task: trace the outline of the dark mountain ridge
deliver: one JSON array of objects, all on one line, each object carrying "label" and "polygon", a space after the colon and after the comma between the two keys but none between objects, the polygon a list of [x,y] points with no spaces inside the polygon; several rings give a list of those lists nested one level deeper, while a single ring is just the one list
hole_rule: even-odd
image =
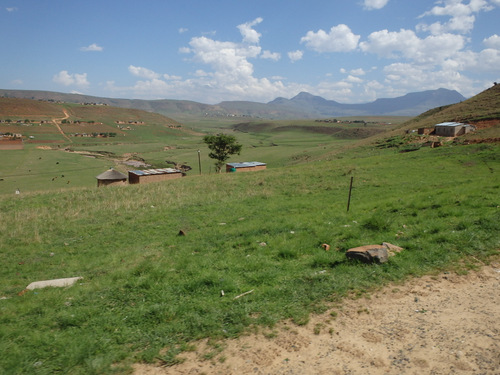
[{"label": "dark mountain ridge", "polygon": [[126,99],[97,97],[79,94],[70,94],[46,91],[26,90],[10,90],[0,89],[0,97],[23,98],[27,99],[60,101],[76,103],[91,103],[104,104],[124,108],[131,108],[160,113],[166,116],[186,115],[202,117],[251,117],[275,119],[314,118],[326,118],[333,117],[382,115],[389,116],[415,116],[432,108],[457,103],[466,99],[455,90],[441,89],[431,90],[407,94],[403,96],[394,98],[381,98],[369,103],[357,104],[345,104],[303,92],[290,99],[279,97],[267,103],[262,103],[247,101],[227,101],[214,105],[205,104],[192,101],[163,99],[155,100]]}]

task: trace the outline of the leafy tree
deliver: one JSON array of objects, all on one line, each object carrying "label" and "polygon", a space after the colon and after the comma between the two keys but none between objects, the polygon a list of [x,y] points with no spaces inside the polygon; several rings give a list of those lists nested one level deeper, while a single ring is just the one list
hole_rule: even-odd
[{"label": "leafy tree", "polygon": [[236,139],[234,136],[223,134],[218,134],[216,135],[208,135],[203,138],[204,143],[208,145],[208,148],[212,151],[209,153],[209,157],[216,160],[215,164],[217,172],[220,172],[224,164],[229,157],[234,154],[240,154],[243,145],[237,143]]}]

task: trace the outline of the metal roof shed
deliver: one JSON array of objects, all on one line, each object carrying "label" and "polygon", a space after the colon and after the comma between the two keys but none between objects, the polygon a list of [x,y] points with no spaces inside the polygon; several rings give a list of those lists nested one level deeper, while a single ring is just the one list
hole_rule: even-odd
[{"label": "metal roof shed", "polygon": [[243,172],[254,171],[263,170],[267,168],[266,163],[259,162],[253,161],[255,162],[249,162],[227,163],[226,166],[226,172]]},{"label": "metal roof shed", "polygon": [[475,130],[475,127],[471,125],[455,122],[444,122],[435,125],[435,135],[449,137],[453,137],[465,134]]},{"label": "metal roof shed", "polygon": [[168,180],[183,177],[183,174],[180,170],[171,168],[163,168],[159,169],[135,170],[128,172],[129,176],[129,184],[147,183]]}]

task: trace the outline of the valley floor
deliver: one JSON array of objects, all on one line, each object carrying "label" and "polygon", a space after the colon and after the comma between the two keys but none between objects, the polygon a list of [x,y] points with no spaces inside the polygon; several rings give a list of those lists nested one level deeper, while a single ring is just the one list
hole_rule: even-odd
[{"label": "valley floor", "polygon": [[462,276],[447,272],[412,280],[404,284],[386,287],[365,298],[349,300],[321,315],[312,317],[308,325],[300,326],[285,322],[276,327],[273,332],[265,334],[254,334],[225,342],[223,351],[209,360],[203,359],[213,349],[204,341],[196,345],[196,352],[182,353],[183,363],[170,367],[134,365],[135,375],[198,374],[363,374],[371,375],[388,374],[497,374],[500,367],[500,293],[500,261],[497,257],[495,262]]}]

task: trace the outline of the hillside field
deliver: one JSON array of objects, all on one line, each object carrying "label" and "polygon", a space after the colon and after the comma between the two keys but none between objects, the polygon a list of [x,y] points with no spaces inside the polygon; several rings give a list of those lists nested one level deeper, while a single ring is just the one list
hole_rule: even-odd
[{"label": "hillside field", "polygon": [[[214,163],[208,156],[208,149],[202,140],[205,134],[226,132],[233,134],[243,146],[242,155],[234,155],[230,161],[259,161],[267,163],[269,168],[278,168],[319,159],[324,155],[361,140],[393,129],[406,118],[378,118],[346,119],[344,123],[334,124],[309,120],[254,121],[249,123],[237,118],[229,120],[202,119],[184,124],[157,114],[135,110],[104,106],[88,106],[66,103],[53,103],[22,99],[0,99],[0,133],[21,133],[24,138],[24,150],[2,150],[0,145],[0,152],[5,162],[0,165],[0,194],[12,194],[18,189],[22,192],[45,191],[63,188],[88,187],[96,186],[96,176],[111,167],[125,173],[137,167],[123,163],[129,161],[142,161],[151,168],[171,167],[176,164],[190,166],[187,176],[199,175],[198,150],[201,151],[201,170],[203,174],[214,173]],[[75,137],[74,134],[113,133],[112,137]],[[116,121],[126,122],[117,125]]]},{"label": "hillside field", "polygon": [[[351,294],[363,295],[376,285],[451,268],[464,271],[497,252],[500,217],[498,209],[500,188],[498,146],[483,144],[422,150],[401,154],[389,149],[370,148],[353,150],[331,161],[314,162],[252,173],[193,176],[163,184],[116,187],[106,189],[84,188],[0,197],[0,251],[2,264],[0,313],[0,352],[10,354],[0,357],[0,367],[6,373],[39,373],[70,372],[76,374],[124,372],[128,365],[135,361],[175,363],[176,354],[189,348],[193,340],[210,336],[216,356],[219,339],[240,335],[245,330],[271,326],[288,317],[299,325],[307,323],[310,313],[325,311],[331,303]],[[347,248],[384,241],[403,247],[404,251],[384,265],[370,266],[347,262],[344,253]],[[37,290],[18,295],[31,281],[82,276],[84,281],[73,287]],[[347,192],[351,175],[355,180],[350,212],[346,212]],[[326,252],[319,246],[323,243],[331,244],[332,251]],[[236,296],[252,290],[250,294],[235,301]]]},{"label": "hillside field", "polygon": [[[488,140],[498,132],[498,121],[473,135],[485,143],[443,140],[441,148],[422,147],[427,138],[411,133],[419,124],[378,119],[363,122],[319,123],[312,120],[275,121],[236,119],[221,122],[211,119],[182,124],[155,114],[145,115],[120,137],[75,139],[64,132],[63,118],[95,120],[112,129],[119,114],[135,114],[102,107],[94,119],[78,105],[50,103],[50,122],[39,126],[1,123],[4,127],[26,130],[47,126],[52,132],[36,134],[21,150],[0,150],[0,263],[0,374],[128,374],[136,363],[170,366],[181,363],[181,353],[196,351],[201,339],[206,345],[202,360],[224,363],[224,340],[258,332],[271,339],[279,322],[289,321],[291,331],[308,323],[314,315],[328,312],[333,317],[318,330],[335,332],[335,314],[346,298],[368,298],[382,286],[440,272],[465,274],[491,261],[500,250],[500,144]],[[95,176],[111,166],[124,172],[131,167],[122,163],[128,160],[142,161],[159,168],[172,161],[194,167],[184,178],[161,183],[96,188]],[[244,147],[241,156],[232,156],[231,161],[264,161],[269,168],[260,172],[215,174],[202,139],[204,133],[233,133]],[[347,260],[345,252],[353,247],[384,242],[403,247],[403,251],[382,264],[365,264]],[[81,280],[72,287],[25,290],[30,282],[80,276]],[[196,165],[199,148],[203,154],[201,176]],[[14,119],[13,113],[2,112],[0,119]],[[350,182],[353,186],[349,211],[347,207]],[[471,109],[464,104],[456,119]],[[442,109],[423,117],[440,115]]]}]

